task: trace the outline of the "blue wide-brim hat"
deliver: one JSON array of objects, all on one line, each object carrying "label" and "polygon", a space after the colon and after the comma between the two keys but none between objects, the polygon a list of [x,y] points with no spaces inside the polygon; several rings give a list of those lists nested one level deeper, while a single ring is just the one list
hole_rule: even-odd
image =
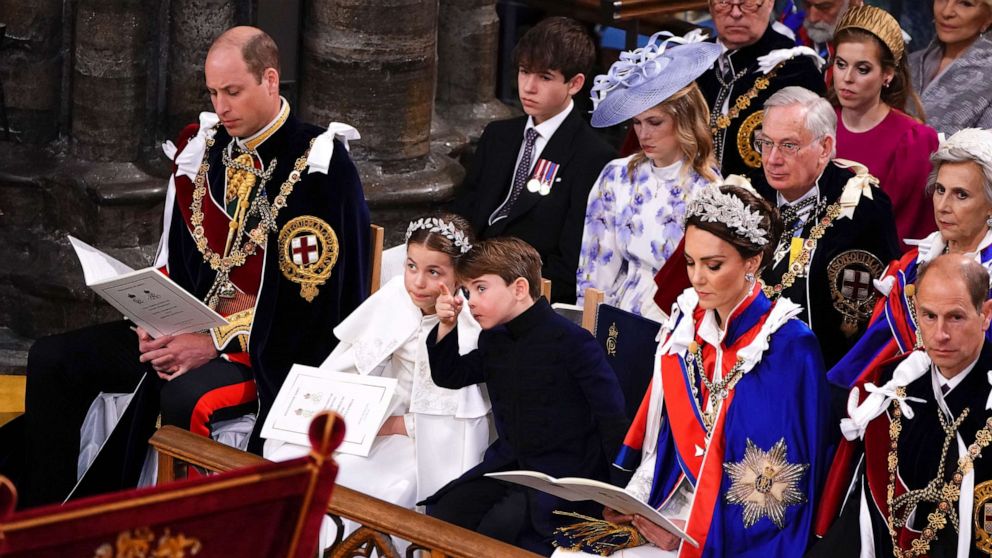
[{"label": "blue wide-brim hat", "polygon": [[665,32],[653,34],[646,46],[635,50],[621,53],[620,59],[611,66],[607,74],[595,77],[591,93],[594,108],[590,125],[601,128],[616,125],[658,105],[688,85],[713,66],[723,49],[717,43],[703,42],[704,36],[698,29],[681,38]]}]

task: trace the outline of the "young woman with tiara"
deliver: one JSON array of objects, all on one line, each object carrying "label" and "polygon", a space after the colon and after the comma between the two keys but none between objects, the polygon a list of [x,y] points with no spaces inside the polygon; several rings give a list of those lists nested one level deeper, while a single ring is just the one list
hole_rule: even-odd
[{"label": "young woman with tiara", "polygon": [[[489,444],[489,399],[484,387],[472,386],[458,390],[439,388],[432,380],[425,339],[438,321],[435,311],[435,302],[443,285],[453,293],[457,287],[454,265],[462,255],[471,249],[472,237],[470,224],[459,216],[444,214],[412,221],[407,230],[405,270],[403,276],[393,278],[363,303],[333,330],[340,342],[321,366],[320,370],[397,378],[398,382],[388,415],[367,457],[339,453],[336,457],[339,467],[337,483],[406,508],[414,508],[415,504],[478,463]],[[458,331],[460,352],[475,350],[480,327],[467,311],[459,316]],[[265,442],[264,457],[279,461],[305,455],[310,448],[270,439]],[[350,531],[358,526],[348,525],[345,530]]]},{"label": "young woman with tiara", "polygon": [[797,318],[800,308],[784,297],[772,303],[755,280],[776,246],[782,227],[778,213],[750,189],[738,184],[704,188],[686,206],[685,260],[692,287],[682,293],[663,326],[653,381],[628,434],[615,465],[635,471],[625,490],[684,526],[684,530],[698,545],[690,544],[641,516],[625,516],[606,508],[604,518],[615,524],[632,524],[649,544],[613,553],[617,557],[667,557],[802,556],[812,531],[813,514],[826,456],[829,424],[828,395],[819,344],[809,328]]},{"label": "young woman with tiara", "polygon": [[664,316],[653,301],[655,274],[675,252],[681,240],[687,198],[703,186],[718,180],[707,103],[694,80],[713,65],[722,50],[717,44],[702,41],[703,35],[663,38],[663,33],[654,34],[645,47],[623,53],[607,74],[596,77],[592,91],[594,106],[592,122],[593,127],[608,127],[630,120],[640,145],[638,153],[607,163],[589,195],[577,274],[577,298],[581,305],[586,288],[593,287],[605,291],[604,303],[660,321]]}]

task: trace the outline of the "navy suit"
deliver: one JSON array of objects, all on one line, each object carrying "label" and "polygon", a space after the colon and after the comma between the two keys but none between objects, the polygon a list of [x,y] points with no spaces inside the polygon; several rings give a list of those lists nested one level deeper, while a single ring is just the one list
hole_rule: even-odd
[{"label": "navy suit", "polygon": [[[588,332],[555,313],[542,297],[532,307],[506,324],[481,332],[478,349],[459,357],[456,333],[452,331],[438,344],[436,328],[430,335],[427,342],[433,380],[438,386],[454,389],[485,382],[490,395],[498,438],[487,450],[481,463],[444,487],[426,501],[429,513],[457,523],[465,514],[434,514],[435,505],[445,506],[445,496],[472,482],[496,482],[481,477],[490,472],[522,469],[539,471],[555,477],[582,477],[608,481],[610,476],[609,462],[618,449],[627,427],[622,393],[616,378],[595,338]],[[551,533],[559,523],[552,514],[553,509],[575,509],[575,505],[546,494],[527,489],[525,507],[530,523],[523,526],[540,540],[507,540],[538,552],[548,553]],[[485,506],[481,501],[454,503],[461,508]],[[464,528],[477,529],[480,525],[465,521]]]},{"label": "navy suit", "polygon": [[526,116],[489,123],[481,136],[472,166],[451,209],[469,220],[477,236],[484,239],[502,236],[515,236],[533,246],[541,256],[543,264],[542,275],[552,281],[552,301],[575,303],[576,273],[589,192],[605,165],[616,156],[615,150],[595,133],[574,107],[548,141],[539,157],[561,165],[549,194],[545,196],[524,190],[512,207],[508,216],[489,225],[490,216],[505,200],[511,186],[527,120]]}]

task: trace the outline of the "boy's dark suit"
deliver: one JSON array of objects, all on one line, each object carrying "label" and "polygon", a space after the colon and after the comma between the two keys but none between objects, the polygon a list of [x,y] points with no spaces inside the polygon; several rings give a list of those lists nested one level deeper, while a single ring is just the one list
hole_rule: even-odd
[{"label": "boy's dark suit", "polygon": [[524,189],[512,207],[508,217],[489,225],[490,217],[506,198],[512,183],[517,157],[524,139],[524,131],[528,118],[524,116],[490,123],[481,136],[472,167],[451,209],[469,220],[477,236],[484,239],[500,236],[514,236],[532,245],[539,253],[543,261],[542,275],[552,281],[552,302],[576,302],[576,273],[589,192],[604,167],[616,154],[614,149],[597,135],[574,106],[534,162],[541,158],[559,164],[560,168],[550,193],[545,196]]},{"label": "boy's dark suit", "polygon": [[[441,489],[427,500],[429,514],[434,515],[432,507],[454,490],[472,483],[496,483],[480,477],[489,472],[524,469],[540,471],[555,477],[582,477],[608,481],[610,474],[609,462],[619,447],[627,427],[622,393],[616,378],[595,338],[588,332],[555,313],[542,297],[529,309],[506,324],[481,332],[477,349],[459,357],[456,331],[449,333],[440,343],[436,342],[437,328],[429,335],[427,342],[433,379],[438,386],[453,389],[485,382],[490,395],[498,438],[487,450],[481,463]],[[528,525],[518,512],[524,530],[532,536],[509,541],[546,555],[550,549],[550,535],[557,524],[553,509],[576,509],[574,505],[547,494],[527,489],[520,510],[530,516]],[[476,498],[443,503],[445,507],[457,507],[463,510],[487,505]],[[472,512],[451,514],[462,519]],[[478,525],[462,525],[474,529]]]}]

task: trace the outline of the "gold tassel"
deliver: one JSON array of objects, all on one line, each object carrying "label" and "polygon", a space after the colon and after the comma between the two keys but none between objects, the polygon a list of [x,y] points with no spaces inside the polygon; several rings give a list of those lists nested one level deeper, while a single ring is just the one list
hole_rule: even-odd
[{"label": "gold tassel", "polygon": [[[583,521],[567,526],[557,528],[554,532],[568,538],[573,543],[565,549],[575,551],[582,550],[595,552],[601,556],[607,556],[619,550],[643,545],[647,542],[634,526],[617,524],[572,512],[565,512],[554,510],[554,514],[576,518]],[[627,542],[611,542],[604,540],[610,536]],[[556,539],[553,545],[560,546]]]}]

